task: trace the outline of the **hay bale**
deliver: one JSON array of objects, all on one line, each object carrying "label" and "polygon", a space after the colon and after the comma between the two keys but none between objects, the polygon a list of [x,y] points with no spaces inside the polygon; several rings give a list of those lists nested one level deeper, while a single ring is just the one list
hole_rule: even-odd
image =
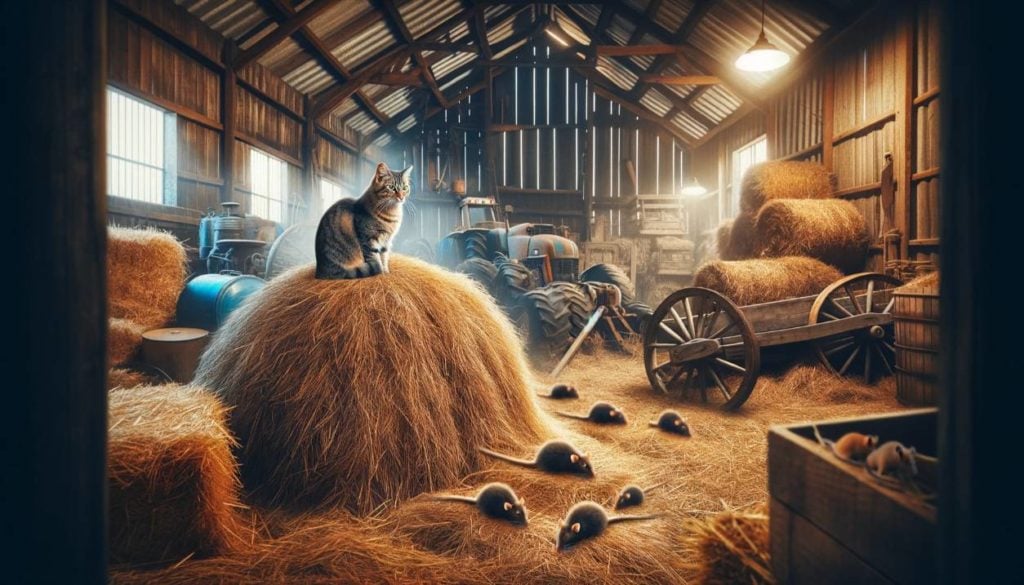
[{"label": "hay bale", "polygon": [[108,390],[118,388],[133,388],[138,386],[149,385],[155,382],[154,378],[142,372],[135,370],[120,368],[112,368],[108,371],[107,378],[107,386]]},{"label": "hay bale", "polygon": [[809,256],[834,266],[847,274],[862,271],[867,259],[869,240],[866,223],[863,216],[851,202],[837,199],[821,200],[800,200],[779,199],[766,203],[759,212],[756,220],[755,255],[767,257],[796,256]]},{"label": "hay bale", "polygon": [[527,387],[528,376],[520,344],[513,330],[493,301],[466,277],[408,257],[395,256],[390,274],[358,280],[316,280],[312,266],[299,267],[277,278],[230,317],[203,354],[196,376],[197,383],[216,390],[232,408],[230,425],[242,443],[240,454],[245,483],[258,501],[298,508],[338,505],[359,513],[368,513],[380,505],[451,485],[483,463],[477,448],[486,444],[498,448],[537,443],[550,435]]},{"label": "hay bale", "polygon": [[755,216],[748,213],[742,212],[734,218],[730,231],[729,252],[730,259],[735,260],[744,260],[754,257],[755,221]]},{"label": "hay bale", "polygon": [[685,555],[687,565],[696,570],[696,582],[705,585],[730,585],[738,583],[758,584],[775,583],[770,566],[769,524],[763,505],[752,511],[730,511],[695,519],[688,523],[690,532],[683,543],[689,554]]},{"label": "hay bale", "polygon": [[819,163],[798,161],[769,161],[749,167],[743,178],[740,204],[743,211],[754,216],[766,202],[776,199],[830,199],[837,187],[836,177]]},{"label": "hay bale", "polygon": [[131,320],[116,318],[110,318],[108,322],[107,349],[108,365],[113,366],[122,365],[134,359],[142,343],[142,334],[148,329]]},{"label": "hay bale", "polygon": [[940,287],[940,271],[928,272],[916,277],[897,289],[900,291],[905,292],[925,292],[936,293]]},{"label": "hay bale", "polygon": [[721,222],[715,232],[715,240],[718,258],[724,260],[733,260],[731,248],[731,231],[734,223],[734,219],[726,219]]},{"label": "hay bale", "polygon": [[791,256],[787,257],[732,261],[719,261],[706,264],[699,269],[694,278],[694,286],[708,288],[721,293],[740,306],[818,294],[828,285],[842,277],[841,273],[833,267],[811,258]]},{"label": "hay bale", "polygon": [[107,279],[109,316],[116,318],[129,319],[143,326],[148,330],[165,326],[173,319],[177,301],[187,275],[185,249],[173,235],[155,230],[109,227],[108,232],[107,261]]},{"label": "hay bale", "polygon": [[114,390],[109,393],[108,477],[109,483],[110,555],[113,563],[141,563],[175,561],[190,555],[205,556],[237,551],[247,541],[245,525],[237,515],[239,485],[236,465],[231,450],[235,443],[226,427],[226,410],[214,396],[201,388],[166,385]]}]

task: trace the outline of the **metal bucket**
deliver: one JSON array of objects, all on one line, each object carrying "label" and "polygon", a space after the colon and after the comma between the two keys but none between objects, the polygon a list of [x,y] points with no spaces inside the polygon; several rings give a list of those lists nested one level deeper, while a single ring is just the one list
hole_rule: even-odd
[{"label": "metal bucket", "polygon": [[209,332],[203,329],[181,327],[150,330],[144,333],[141,351],[142,362],[166,374],[175,381],[181,383],[188,383],[192,381],[199,362],[199,358],[209,339]]},{"label": "metal bucket", "polygon": [[244,301],[261,290],[267,283],[259,277],[245,275],[241,276],[214,274],[207,274],[195,277],[187,283],[179,298],[177,308],[177,325],[184,327],[194,327],[214,331],[224,323],[232,312],[241,306]]}]

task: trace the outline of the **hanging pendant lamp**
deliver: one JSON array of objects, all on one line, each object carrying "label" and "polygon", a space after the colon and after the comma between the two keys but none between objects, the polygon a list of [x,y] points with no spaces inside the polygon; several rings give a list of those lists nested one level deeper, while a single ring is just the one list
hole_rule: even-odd
[{"label": "hanging pendant lamp", "polygon": [[761,30],[757,40],[747,51],[736,60],[735,66],[742,71],[755,72],[769,72],[782,67],[790,61],[790,56],[769,42],[764,32],[765,8],[764,0],[762,0]]}]

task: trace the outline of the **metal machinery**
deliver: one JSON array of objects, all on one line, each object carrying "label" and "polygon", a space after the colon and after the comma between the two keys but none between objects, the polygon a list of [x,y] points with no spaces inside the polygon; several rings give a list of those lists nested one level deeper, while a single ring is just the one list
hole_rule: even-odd
[{"label": "metal machinery", "polygon": [[263,275],[266,268],[266,258],[264,251],[268,242],[259,236],[266,230],[268,222],[252,215],[243,215],[240,211],[240,204],[236,202],[223,202],[222,212],[218,214],[211,209],[200,221],[199,233],[200,249],[200,259],[206,262],[207,273],[214,274],[225,272],[253,275]]},{"label": "metal machinery", "polygon": [[614,285],[620,290],[624,319],[629,319],[630,325],[620,329],[614,320],[602,321],[602,336],[607,339],[616,339],[639,330],[651,308],[636,301],[632,282],[617,266],[600,263],[580,273],[578,245],[567,236],[568,229],[550,224],[527,223],[510,226],[499,218],[499,206],[493,197],[465,197],[459,201],[460,225],[438,244],[438,264],[465,273],[478,282],[494,297],[523,333],[533,357],[542,362],[560,357],[575,339],[581,337],[588,322],[599,305],[600,288],[586,283]]}]

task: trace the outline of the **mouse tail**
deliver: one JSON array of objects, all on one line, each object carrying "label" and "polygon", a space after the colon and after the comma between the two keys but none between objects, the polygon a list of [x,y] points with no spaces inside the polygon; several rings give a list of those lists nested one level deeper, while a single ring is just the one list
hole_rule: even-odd
[{"label": "mouse tail", "polygon": [[812,427],[815,437],[819,444],[825,446],[827,445],[826,441],[822,436],[816,424],[812,424]]},{"label": "mouse tail", "polygon": [[566,418],[570,418],[580,420],[589,420],[589,417],[576,414],[568,413],[559,411],[555,411],[557,412],[553,413]]},{"label": "mouse tail", "polygon": [[483,447],[479,447],[478,451],[488,456],[514,464],[527,467],[534,467],[534,462],[516,458],[503,454],[499,453]]},{"label": "mouse tail", "polygon": [[449,501],[464,502],[474,504],[476,504],[476,499],[472,497],[456,495],[442,494],[440,495],[436,495],[430,498],[436,501]]},{"label": "mouse tail", "polygon": [[612,517],[608,519],[609,524],[614,523],[627,521],[631,521],[652,520],[659,518],[659,516],[655,514],[649,514],[645,515],[620,515]]}]

